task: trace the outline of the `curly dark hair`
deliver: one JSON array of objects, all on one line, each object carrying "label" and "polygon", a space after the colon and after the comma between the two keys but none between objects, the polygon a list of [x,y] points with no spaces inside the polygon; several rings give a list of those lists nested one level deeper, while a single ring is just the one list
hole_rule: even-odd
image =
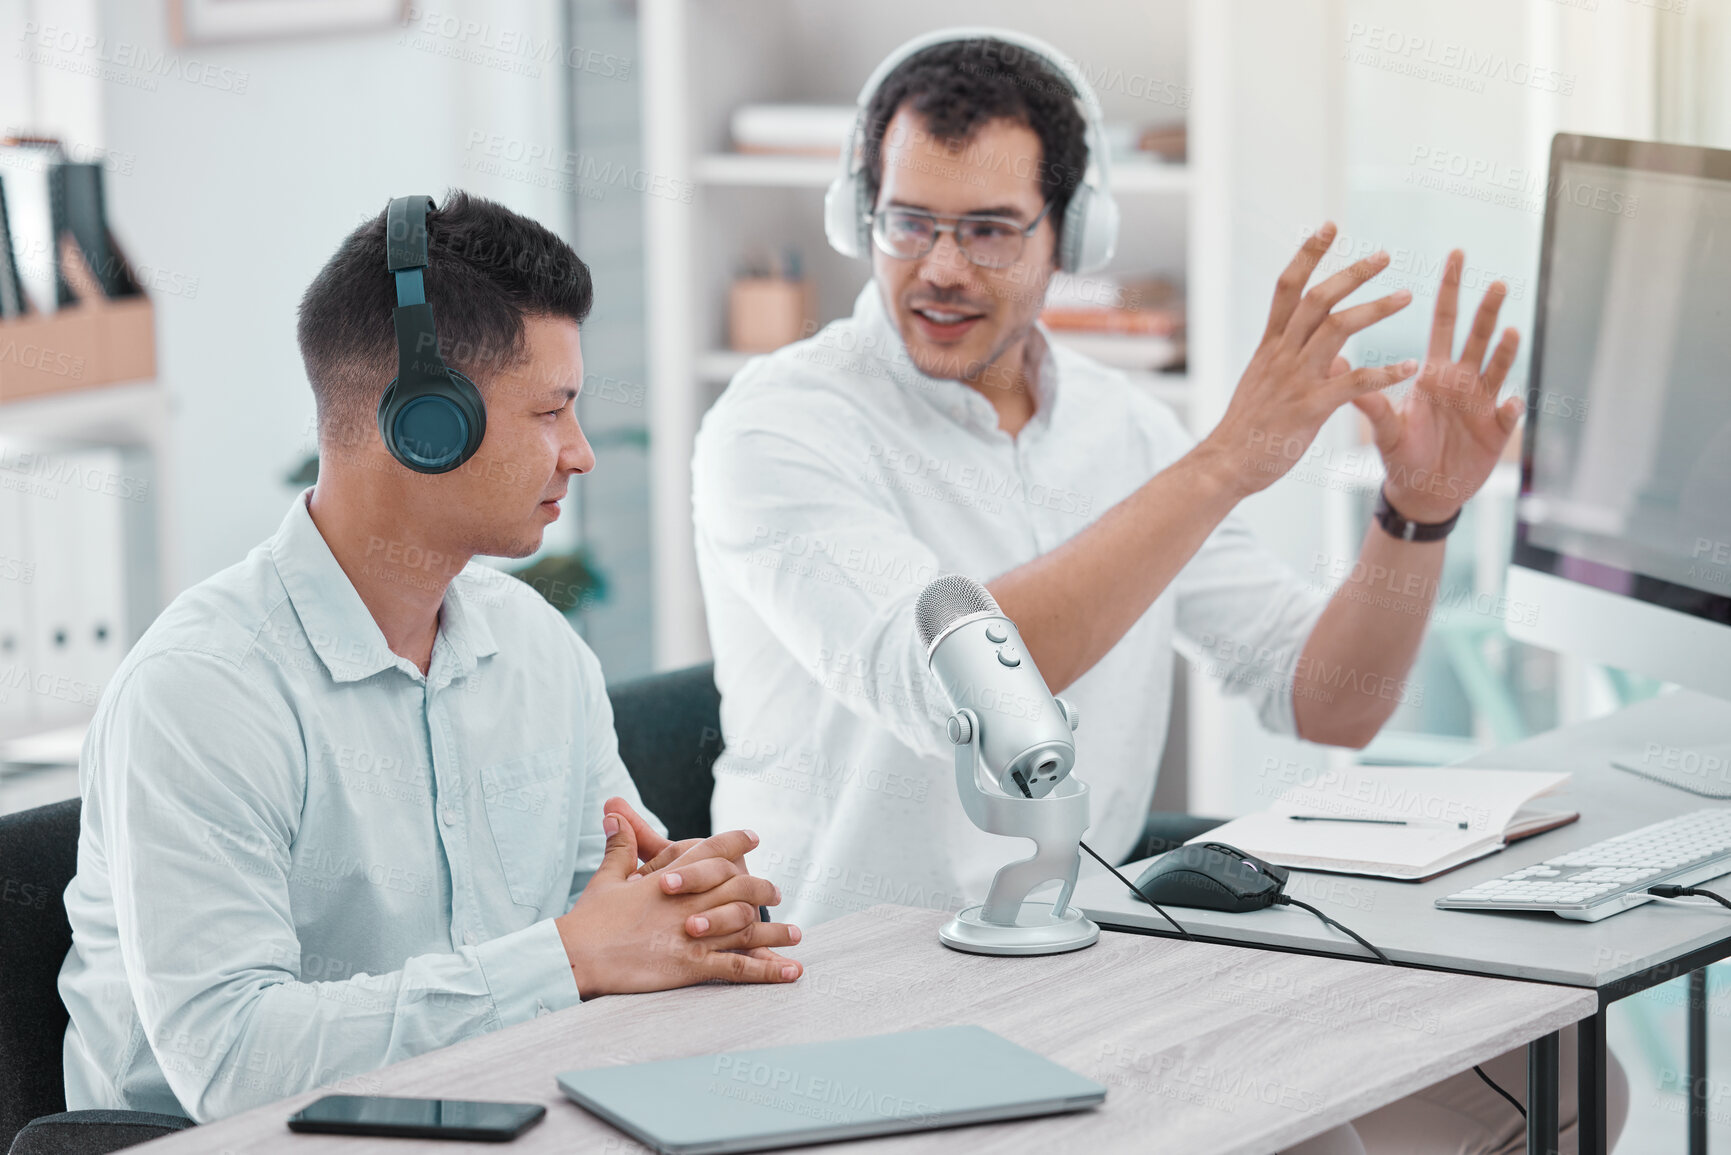
[{"label": "curly dark hair", "polygon": [[[517,366],[526,355],[526,316],[564,317],[581,324],[591,309],[593,294],[590,271],[568,244],[539,223],[484,198],[455,189],[427,216],[428,264],[424,277],[426,298],[434,310],[440,352],[445,362],[483,386],[495,372]],[[397,348],[392,316],[396,303],[394,279],[386,267],[386,211],[382,210],[350,233],[312,282],[300,302],[297,334],[303,363],[315,395],[320,435],[361,436],[374,425],[379,398],[397,370]]]},{"label": "curly dark hair", "polygon": [[1002,40],[986,37],[940,43],[919,51],[898,65],[878,88],[867,109],[862,156],[871,203],[875,203],[882,184],[882,142],[889,122],[904,105],[918,115],[934,138],[947,142],[966,141],[989,120],[1007,118],[1026,124],[1039,137],[1042,153],[1039,173],[1043,199],[1052,202],[1051,221],[1060,234],[1065,211],[1088,165],[1086,126],[1069,82],[1039,54]]}]

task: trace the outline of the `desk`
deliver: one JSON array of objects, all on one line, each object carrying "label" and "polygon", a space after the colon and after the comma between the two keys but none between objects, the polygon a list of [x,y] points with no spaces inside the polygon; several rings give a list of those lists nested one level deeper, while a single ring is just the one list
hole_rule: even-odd
[{"label": "desk", "polygon": [[[796,984],[763,987],[708,986],[655,994],[600,999],[409,1060],[330,1089],[356,1093],[544,1101],[547,1118],[509,1147],[513,1153],[644,1150],[559,1095],[556,1071],[975,1022],[1109,1087],[1102,1107],[1070,1115],[822,1146],[825,1153],[1140,1151],[1157,1135],[1160,1149],[1190,1153],[1268,1152],[1304,1139],[1524,1043],[1550,1067],[1550,1123],[1555,1127],[1556,1031],[1594,1012],[1594,996],[1580,989],[1134,935],[1107,935],[1086,951],[1040,958],[998,958],[957,953],[941,946],[936,933],[947,914],[882,905],[814,928],[798,951],[807,971]],[[151,1155],[233,1152],[305,1154],[500,1151],[498,1145],[295,1135],[284,1126],[288,1114],[324,1092],[310,1092],[150,1143]]]},{"label": "desk", "polygon": [[[1723,804],[1611,767],[1612,756],[1654,742],[1685,747],[1723,740],[1731,730],[1731,708],[1716,699],[1685,692],[1638,704],[1604,718],[1549,733],[1463,761],[1459,766],[1574,772],[1569,788],[1544,802],[1580,811],[1582,819],[1422,884],[1294,871],[1287,889],[1363,935],[1399,963],[1476,974],[1514,977],[1591,989],[1598,999],[1598,1012],[1581,1026],[1579,1072],[1583,1155],[1604,1153],[1605,1007],[1611,1002],[1685,974],[1697,975],[1691,995],[1690,1086],[1697,1091],[1698,1126],[1691,1122],[1691,1151],[1705,1154],[1705,1099],[1699,1097],[1705,1073],[1704,965],[1731,956],[1731,917],[1715,905],[1699,912],[1655,902],[1594,923],[1574,922],[1546,914],[1444,911],[1433,907],[1434,899],[1526,865],[1680,813]],[[1239,915],[1171,908],[1186,929],[1210,939],[1365,958],[1364,950],[1301,909],[1281,907]],[[1096,865],[1078,887],[1075,902],[1102,926],[1171,933],[1165,921]],[[1124,870],[1133,880],[1142,863]]]}]

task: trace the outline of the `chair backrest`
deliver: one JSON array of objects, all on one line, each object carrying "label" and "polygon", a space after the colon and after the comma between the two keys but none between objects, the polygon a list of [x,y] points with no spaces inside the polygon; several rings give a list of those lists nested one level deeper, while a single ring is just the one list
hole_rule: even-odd
[{"label": "chair backrest", "polygon": [[712,766],[723,747],[720,725],[720,695],[714,684],[712,663],[641,678],[609,687],[620,754],[646,805],[667,824],[672,840],[711,834],[710,803],[713,786]]},{"label": "chair backrest", "polygon": [[0,1150],[10,1145],[16,1132],[35,1117],[65,1111],[62,1051],[68,1016],[58,995],[57,979],[73,938],[63,903],[64,892],[75,872],[81,803],[77,798],[0,817]]}]

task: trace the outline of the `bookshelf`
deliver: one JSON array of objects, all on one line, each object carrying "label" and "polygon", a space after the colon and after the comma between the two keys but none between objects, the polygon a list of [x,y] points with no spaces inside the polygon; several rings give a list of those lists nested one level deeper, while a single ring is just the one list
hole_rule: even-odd
[{"label": "bookshelf", "polygon": [[[822,194],[838,169],[835,158],[738,154],[729,150],[728,117],[740,102],[783,101],[852,104],[865,77],[885,54],[915,34],[955,24],[1010,27],[1046,39],[1076,60],[1098,89],[1106,118],[1150,123],[1185,118],[1194,34],[1190,0],[1099,3],[1079,13],[1025,0],[994,4],[897,0],[861,9],[804,0],[645,0],[640,15],[645,169],[693,192],[688,204],[673,198],[646,198],[646,232],[655,665],[665,669],[707,660],[709,650],[692,544],[689,458],[701,415],[750,356],[724,348],[726,287],[745,258],[794,246],[816,287],[819,323],[846,316],[870,266],[832,253],[822,235]],[[1204,181],[1195,165],[1114,162],[1113,184],[1124,218],[1117,257],[1108,272],[1133,275],[1156,272],[1184,285],[1197,242],[1191,205]],[[1089,334],[1072,341],[1092,356],[1125,367],[1135,381],[1186,416],[1195,390],[1194,376],[1136,370],[1139,351],[1131,342]],[[1210,306],[1192,287],[1185,302],[1192,333]],[[1191,156],[1198,149],[1191,120]]]}]

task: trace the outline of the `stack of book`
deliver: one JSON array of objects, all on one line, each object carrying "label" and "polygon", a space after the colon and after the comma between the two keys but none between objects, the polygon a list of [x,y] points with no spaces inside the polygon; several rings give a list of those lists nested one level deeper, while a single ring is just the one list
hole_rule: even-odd
[{"label": "stack of book", "polygon": [[70,160],[52,138],[12,136],[0,143],[0,402],[65,389],[154,377],[154,321],[150,301],[107,227],[101,162]]},{"label": "stack of book", "polygon": [[1051,280],[1040,320],[1060,341],[1095,359],[1122,368],[1168,372],[1181,369],[1185,360],[1183,303],[1178,288],[1163,279],[1125,280],[1099,275],[1078,276],[1058,274]]}]

